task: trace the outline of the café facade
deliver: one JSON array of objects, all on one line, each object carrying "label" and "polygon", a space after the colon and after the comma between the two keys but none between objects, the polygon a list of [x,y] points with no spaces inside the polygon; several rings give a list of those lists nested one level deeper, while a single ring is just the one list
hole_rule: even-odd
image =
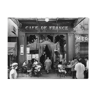
[{"label": "caf\u00e9 facade", "polygon": [[[40,57],[42,53],[41,46],[42,45],[46,45],[48,43],[49,45],[49,41],[51,42],[50,45],[52,49],[53,47],[53,51],[51,51],[51,57],[53,57],[53,63],[55,60],[54,55],[54,51],[57,50],[61,50],[59,51],[63,54],[63,58],[66,59],[67,62],[77,56],[80,56],[80,54],[84,54],[82,56],[88,55],[88,32],[86,32],[86,35],[84,32],[80,32],[80,30],[76,30],[79,28],[77,28],[78,24],[82,22],[85,18],[74,18],[70,19],[62,18],[56,19],[58,18],[50,18],[49,21],[46,22],[44,18],[39,19],[35,18],[31,19],[33,18],[25,19],[19,18],[17,19],[19,23],[18,24],[18,30],[17,49],[17,53],[19,66],[21,66],[25,60],[26,61],[31,60],[33,56],[33,54],[40,54],[36,57],[38,57],[38,60],[40,60]],[[62,48],[60,47],[56,47],[57,45],[57,42],[61,43],[58,46],[62,46]],[[63,38],[63,42],[62,40],[61,38]],[[83,42],[82,44],[79,42]],[[80,50],[80,46],[82,46],[81,48]],[[80,51],[81,49],[82,51],[82,52]],[[34,38],[36,39],[31,39]],[[80,43],[77,43],[78,42]],[[56,46],[55,45],[56,43]]]},{"label": "caf\u00e9 facade", "polygon": [[14,62],[18,62],[18,58],[17,49],[18,44],[17,46],[18,42],[17,43],[18,39],[18,27],[16,23],[15,24],[13,20],[9,18],[8,21],[8,40],[7,38],[8,44],[7,43],[8,47],[8,55],[7,53],[8,57],[8,66],[9,68],[11,63],[12,64]]}]

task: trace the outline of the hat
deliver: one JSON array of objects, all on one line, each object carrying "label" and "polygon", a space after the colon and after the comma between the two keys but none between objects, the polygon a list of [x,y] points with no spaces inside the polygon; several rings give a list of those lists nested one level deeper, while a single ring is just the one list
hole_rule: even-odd
[{"label": "hat", "polygon": [[19,64],[17,63],[13,63],[12,66],[13,67]]}]

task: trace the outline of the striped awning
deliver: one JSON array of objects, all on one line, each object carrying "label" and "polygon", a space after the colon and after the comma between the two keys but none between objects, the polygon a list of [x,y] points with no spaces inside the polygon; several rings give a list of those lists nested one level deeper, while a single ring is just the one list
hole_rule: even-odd
[{"label": "striped awning", "polygon": [[15,55],[16,57],[17,53],[17,43],[15,42],[8,42],[8,55]]}]

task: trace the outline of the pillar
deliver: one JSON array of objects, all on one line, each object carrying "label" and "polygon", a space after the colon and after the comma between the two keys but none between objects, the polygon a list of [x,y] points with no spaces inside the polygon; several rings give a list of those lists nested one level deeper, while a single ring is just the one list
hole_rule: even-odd
[{"label": "pillar", "polygon": [[[25,32],[24,32],[21,30],[19,30],[19,39],[18,37],[19,45],[18,47],[19,51],[18,49],[19,61],[19,66],[22,66],[23,63],[26,59],[26,41]],[[20,53],[21,49],[20,47],[23,46],[24,48],[23,49],[23,53],[25,54],[22,55],[20,54],[21,52]]]},{"label": "pillar", "polygon": [[73,33],[69,33],[68,36],[68,60],[72,60],[74,56],[75,52],[75,38]]}]

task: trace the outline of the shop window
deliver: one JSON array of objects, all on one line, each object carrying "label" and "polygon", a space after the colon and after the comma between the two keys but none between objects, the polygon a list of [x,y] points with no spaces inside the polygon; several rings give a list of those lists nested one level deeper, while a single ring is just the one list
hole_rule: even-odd
[{"label": "shop window", "polygon": [[[31,59],[32,61],[33,56],[34,58],[38,59],[39,54],[39,50],[38,37],[37,35],[27,35],[27,44],[26,51],[27,61],[28,63]],[[34,57],[34,56],[35,56],[36,57]]]},{"label": "shop window", "polygon": [[80,45],[80,57],[84,57],[88,56],[88,42],[81,42]]},{"label": "shop window", "polygon": [[17,37],[8,37],[8,42],[17,42]]},{"label": "shop window", "polygon": [[62,58],[66,60],[66,54],[67,56],[66,47],[66,35],[57,35],[55,38],[55,43],[58,43],[57,46],[56,50],[58,50],[59,54],[60,54],[64,57]]}]

